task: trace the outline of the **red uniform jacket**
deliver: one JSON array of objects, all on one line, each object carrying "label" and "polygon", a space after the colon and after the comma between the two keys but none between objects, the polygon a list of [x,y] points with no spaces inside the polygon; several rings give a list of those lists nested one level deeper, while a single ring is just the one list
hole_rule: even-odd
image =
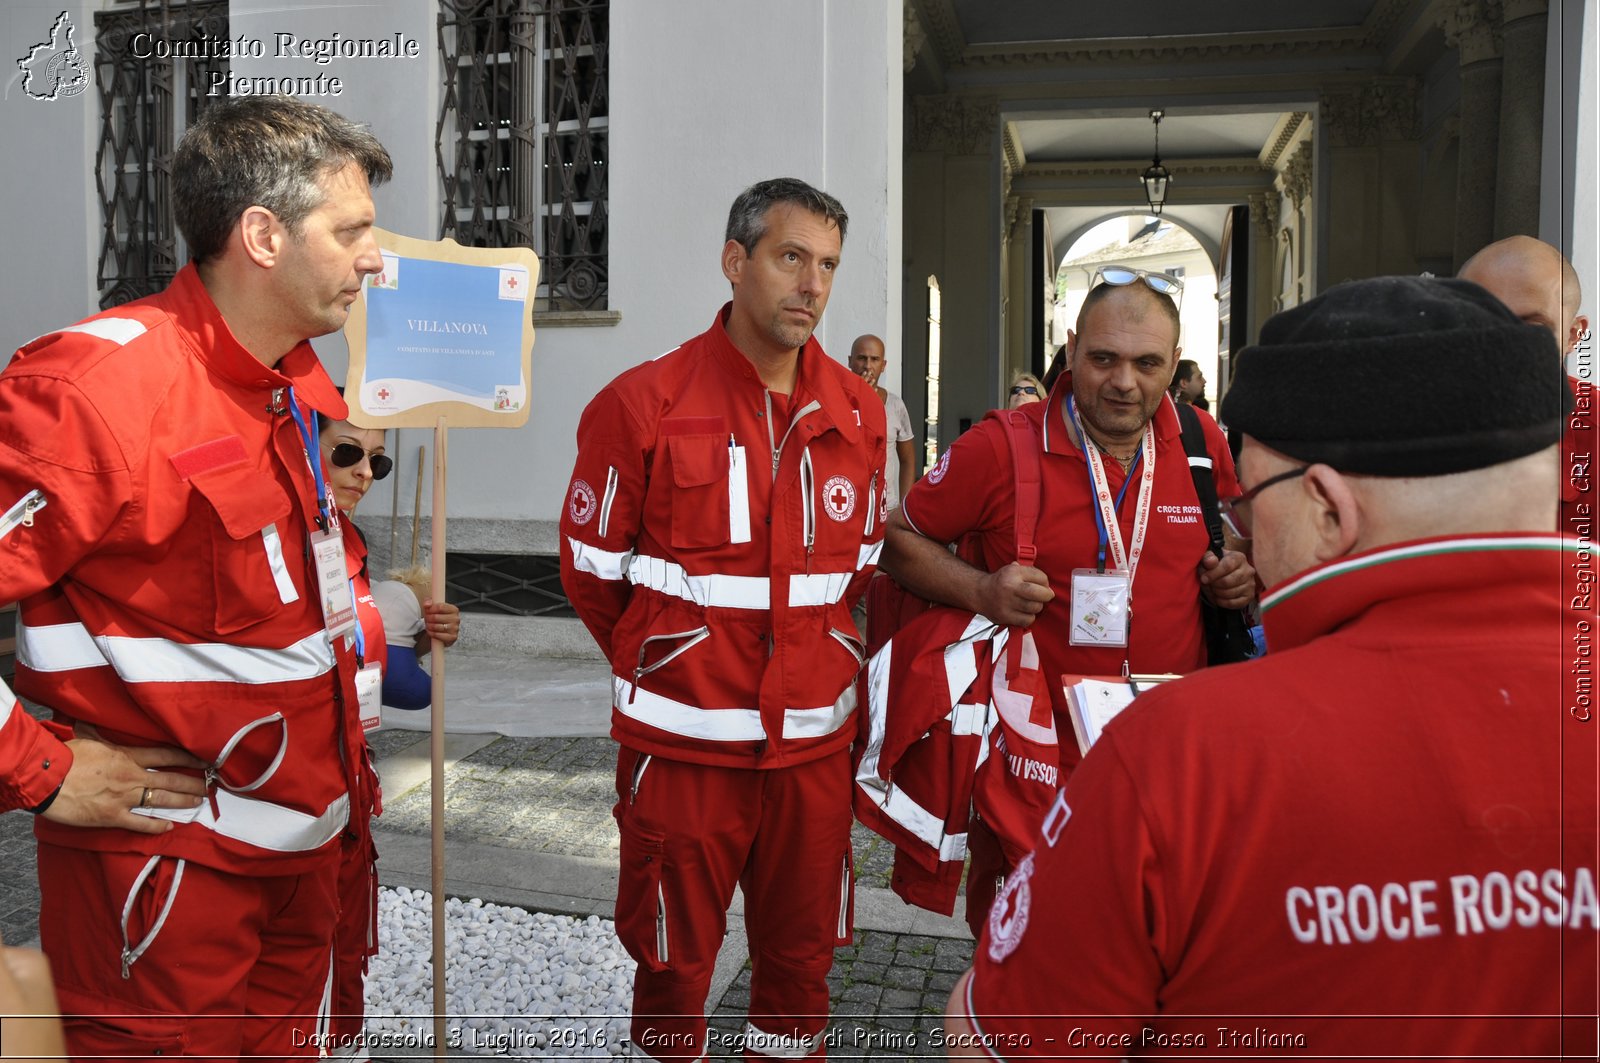
[{"label": "red uniform jacket", "polygon": [[[77,829],[40,820],[39,837],[69,847],[168,854],[231,870],[292,874],[333,855],[329,844],[345,825],[353,766],[359,764],[351,654],[327,637],[307,539],[319,516],[306,447],[288,411],[291,386],[300,402],[339,418],[347,413],[308,343],[300,345],[269,370],[235,341],[191,265],[163,293],[104,313],[26,345],[0,377],[0,508],[34,503],[31,523],[0,524],[0,598],[20,601],[16,682],[18,694],[53,709],[59,724],[89,723],[112,742],[184,748],[212,766],[210,797],[196,812],[157,813],[181,824],[164,835]],[[0,807],[35,806],[58,786],[71,759],[60,740],[23,712],[11,712],[0,732]]]},{"label": "red uniform jacket", "polygon": [[671,352],[621,375],[591,402],[579,423],[577,460],[561,520],[562,578],[568,596],[613,665],[613,736],[628,747],[685,761],[736,767],[773,767],[815,759],[847,746],[853,737],[854,679],[865,657],[849,612],[875,567],[883,536],[884,407],[864,383],[827,357],[813,338],[802,348],[794,394],[774,397],[724,331],[726,307],[707,332]]}]

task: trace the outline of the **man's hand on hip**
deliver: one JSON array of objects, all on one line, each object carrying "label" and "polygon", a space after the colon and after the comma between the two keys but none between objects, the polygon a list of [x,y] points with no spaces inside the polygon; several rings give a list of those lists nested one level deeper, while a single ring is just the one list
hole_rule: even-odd
[{"label": "man's hand on hip", "polygon": [[92,738],[79,737],[66,742],[74,758],[55,801],[41,814],[44,819],[73,826],[123,829],[152,834],[168,831],[174,825],[167,821],[133,814],[133,808],[190,809],[197,807],[205,793],[204,779],[158,768],[183,768],[204,769],[206,765],[185,751],[164,747],[123,747]]},{"label": "man's hand on hip", "polygon": [[1226,549],[1221,560],[1208,550],[1204,555],[1199,567],[1199,578],[1204,598],[1213,605],[1223,608],[1240,609],[1248,605],[1256,594],[1256,573],[1242,553]]},{"label": "man's hand on hip", "polygon": [[1024,627],[1031,625],[1055,595],[1044,572],[1036,568],[1014,562],[985,576],[982,585],[983,615],[1001,624]]}]

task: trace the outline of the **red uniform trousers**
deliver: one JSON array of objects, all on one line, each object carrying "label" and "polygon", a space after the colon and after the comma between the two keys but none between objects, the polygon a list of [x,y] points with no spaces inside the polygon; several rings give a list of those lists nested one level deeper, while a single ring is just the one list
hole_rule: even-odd
[{"label": "red uniform trousers", "polygon": [[370,762],[370,747],[364,746],[362,771],[367,791],[372,795],[370,810],[354,809],[341,842],[338,878],[338,917],[334,945],[330,1049],[348,1049],[359,1044],[364,1025],[364,979],[370,958],[379,952],[377,929],[377,852],[371,829],[372,820],[382,813],[377,776]]},{"label": "red uniform trousers", "polygon": [[749,1024],[744,1035],[745,1057],[827,1055],[820,1041],[829,1015],[828,975],[835,947],[851,940],[853,877],[850,837],[851,768],[847,749],[795,767],[764,770],[723,768],[649,757],[623,746],[618,754],[616,815],[621,833],[621,869],[616,914],[618,936],[637,963],[631,1033],[634,1050],[659,1060],[700,1058],[705,1049],[707,995],[736,882],[744,892],[747,936],[753,965]]},{"label": "red uniform trousers", "polygon": [[51,962],[71,1056],[121,1060],[188,1055],[217,1059],[317,1057],[329,989],[337,861],[295,876],[236,875],[164,856],[135,887],[152,858],[138,853],[103,853],[38,842],[42,946]]}]

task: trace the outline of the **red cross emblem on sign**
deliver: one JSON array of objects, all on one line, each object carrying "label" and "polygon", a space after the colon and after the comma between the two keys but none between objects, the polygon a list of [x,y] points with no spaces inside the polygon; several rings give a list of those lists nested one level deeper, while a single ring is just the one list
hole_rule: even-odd
[{"label": "red cross emblem on sign", "polygon": [[835,488],[830,498],[830,502],[833,507],[842,509],[849,504],[851,497],[849,493],[842,488]]},{"label": "red cross emblem on sign", "polygon": [[514,290],[519,286],[516,278],[514,276],[506,278],[506,286],[511,289]]},{"label": "red cross emblem on sign", "polygon": [[377,390],[376,394],[380,401],[386,401],[390,398],[392,393],[385,387],[381,387]]}]

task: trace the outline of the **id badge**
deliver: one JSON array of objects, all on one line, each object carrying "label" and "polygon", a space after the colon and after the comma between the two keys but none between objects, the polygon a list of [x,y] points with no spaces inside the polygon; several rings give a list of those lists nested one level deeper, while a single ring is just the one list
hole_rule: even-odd
[{"label": "id badge", "polygon": [[382,669],[378,663],[369,663],[359,669],[354,677],[358,702],[360,722],[364,733],[379,729],[382,723],[381,707]]},{"label": "id badge", "polygon": [[1093,569],[1075,569],[1071,575],[1070,645],[1118,647],[1126,647],[1131,596],[1131,578],[1126,570],[1109,570],[1103,573]]},{"label": "id badge", "polygon": [[322,611],[326,628],[331,638],[353,630],[355,623],[355,605],[348,575],[342,535],[339,531],[313,532],[310,538],[317,574]]}]

